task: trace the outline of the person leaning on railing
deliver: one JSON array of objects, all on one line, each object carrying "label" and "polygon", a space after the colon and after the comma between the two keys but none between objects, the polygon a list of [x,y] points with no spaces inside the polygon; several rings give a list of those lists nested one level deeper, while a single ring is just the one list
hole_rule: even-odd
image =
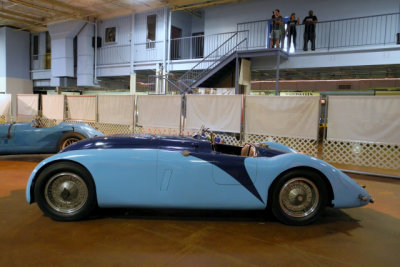
[{"label": "person leaning on railing", "polygon": [[283,39],[284,39],[284,25],[282,15],[281,17],[279,9],[276,9],[272,17],[272,28],[271,33],[270,48],[275,48],[273,47],[279,48],[280,40]]},{"label": "person leaning on railing", "polygon": [[315,17],[312,10],[309,11],[309,16],[305,17],[303,21],[304,26],[305,24],[304,37],[304,46],[303,50],[306,51],[308,50],[308,41],[311,41],[311,50],[314,51],[315,49],[315,37],[316,39],[315,32],[315,25],[318,21],[316,15]]},{"label": "person leaning on railing", "polygon": [[295,13],[292,13],[290,17],[290,19],[287,23],[287,27],[286,31],[288,38],[288,43],[287,48],[288,46],[288,52],[290,49],[292,40],[293,38],[293,42],[294,50],[296,50],[296,40],[297,34],[296,29],[296,25],[298,25],[300,21],[300,20],[299,16],[296,21]]}]

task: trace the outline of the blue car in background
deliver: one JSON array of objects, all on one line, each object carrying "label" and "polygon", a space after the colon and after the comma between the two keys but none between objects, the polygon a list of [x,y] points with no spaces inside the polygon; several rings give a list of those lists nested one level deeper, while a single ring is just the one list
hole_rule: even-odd
[{"label": "blue car in background", "polygon": [[37,120],[30,123],[16,123],[0,124],[0,155],[9,154],[24,154],[33,153],[37,154],[42,153],[56,153],[61,150],[74,143],[81,140],[98,136],[103,136],[103,134],[84,123],[67,123],[63,122],[53,127],[49,127],[41,128]]},{"label": "blue car in background", "polygon": [[270,142],[237,146],[215,143],[213,137],[209,140],[203,138],[142,135],[120,135],[99,137],[82,141],[69,146],[59,153],[40,162],[30,176],[26,189],[27,203],[36,202],[45,215],[60,221],[72,221],[86,218],[98,207],[180,208],[185,209],[238,209],[257,210],[270,209],[277,219],[286,224],[293,225],[304,225],[314,222],[320,215],[326,206],[341,208],[359,207],[374,201],[365,189],[341,171],[318,159],[299,153],[283,145]]}]

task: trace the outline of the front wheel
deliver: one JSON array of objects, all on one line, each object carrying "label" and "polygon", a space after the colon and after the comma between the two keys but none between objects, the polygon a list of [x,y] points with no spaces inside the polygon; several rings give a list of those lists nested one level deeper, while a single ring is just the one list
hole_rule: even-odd
[{"label": "front wheel", "polygon": [[93,210],[97,206],[95,188],[91,175],[87,170],[78,164],[65,162],[61,162],[50,166],[43,170],[38,177],[34,187],[34,192],[35,200],[42,211],[48,216],[55,220],[62,221],[73,221],[82,219],[88,216]]},{"label": "front wheel", "polygon": [[281,177],[277,183],[272,188],[271,208],[272,212],[279,221],[289,225],[306,225],[311,223],[318,219],[325,207],[327,202],[327,191],[325,183],[319,175],[311,171],[305,170],[296,170],[288,173]]}]

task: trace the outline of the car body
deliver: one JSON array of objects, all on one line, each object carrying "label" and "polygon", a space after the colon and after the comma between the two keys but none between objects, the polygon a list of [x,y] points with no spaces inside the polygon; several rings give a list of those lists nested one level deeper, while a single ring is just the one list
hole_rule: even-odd
[{"label": "car body", "polygon": [[0,124],[0,154],[8,154],[49,153],[55,153],[64,148],[68,145],[80,140],[104,135],[103,134],[84,123],[69,123],[63,122],[53,127],[40,127],[38,121],[35,120],[30,123],[14,123]]},{"label": "car body", "polygon": [[[27,203],[37,202],[45,214],[56,220],[68,221],[81,219],[89,215],[95,206],[104,207],[128,207],[202,209],[249,209],[253,210],[270,208],[278,219],[284,223],[294,225],[304,225],[315,221],[326,206],[345,208],[364,206],[372,200],[367,191],[345,174],[331,165],[313,157],[298,153],[282,144],[267,142],[256,145],[235,146],[223,144],[213,144],[201,138],[142,135],[130,136],[105,136],[79,142],[68,147],[59,153],[42,161],[34,170],[29,179],[26,190]],[[243,151],[249,147],[255,154]]]}]

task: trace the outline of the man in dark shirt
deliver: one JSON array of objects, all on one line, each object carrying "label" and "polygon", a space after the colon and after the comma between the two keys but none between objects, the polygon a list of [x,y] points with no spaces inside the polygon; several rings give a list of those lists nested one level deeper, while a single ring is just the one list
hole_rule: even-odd
[{"label": "man in dark shirt", "polygon": [[315,23],[317,23],[318,22],[317,17],[313,15],[313,11],[311,9],[309,12],[309,16],[305,17],[303,21],[303,24],[305,24],[304,37],[304,46],[303,50],[306,51],[308,50],[308,41],[311,41],[311,50],[315,51]]}]

